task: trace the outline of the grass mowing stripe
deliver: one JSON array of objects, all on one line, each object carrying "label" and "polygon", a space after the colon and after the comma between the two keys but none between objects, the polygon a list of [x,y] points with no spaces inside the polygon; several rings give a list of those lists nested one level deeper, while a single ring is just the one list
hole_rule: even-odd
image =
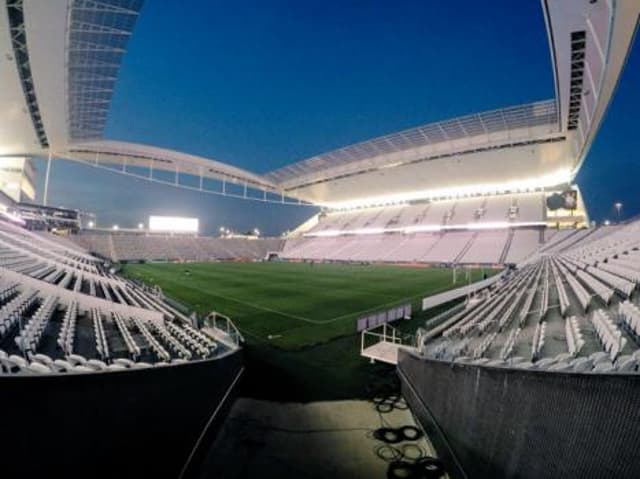
[{"label": "grass mowing stripe", "polygon": [[[299,320],[313,324],[328,324],[345,318],[358,316],[370,312],[383,309],[422,297],[427,293],[418,293],[414,295],[402,298],[396,298],[388,302],[374,305],[363,310],[348,313],[325,320],[316,320],[280,311],[264,306],[222,294],[198,287],[190,288],[204,292],[211,296],[218,297],[257,309],[293,319]],[[444,287],[431,293],[433,295],[451,288],[447,287]],[[378,293],[372,291],[365,294],[373,295],[379,297]],[[386,295],[389,298],[394,296]],[[353,287],[352,290],[357,291]]]},{"label": "grass mowing stripe", "polygon": [[264,311],[287,317],[293,319],[299,320],[314,324],[319,324],[323,322],[321,321],[312,319],[279,311],[253,303],[217,293],[211,292],[198,287],[191,288],[194,289],[205,292],[211,296],[218,297],[245,305],[255,309]]},{"label": "grass mowing stripe", "polygon": [[[396,299],[393,301],[382,304],[377,305],[364,310],[355,312],[347,313],[341,316],[334,318],[330,320],[326,321],[327,323],[349,317],[354,317],[359,316],[372,311],[377,310],[388,308],[420,298],[425,297],[426,293],[417,293],[417,294],[403,298]],[[452,288],[444,287],[434,291],[428,293],[429,295],[438,294]]]},{"label": "grass mowing stripe", "polygon": [[[273,342],[280,347],[295,348],[330,340],[335,337],[353,332],[353,317],[383,309],[451,288],[451,271],[446,269],[411,268],[382,265],[347,265],[325,264],[312,266],[300,263],[202,263],[198,264],[152,264],[127,266],[126,271],[145,280],[157,283],[169,294],[197,306],[202,313],[207,308],[229,315],[237,324],[259,336],[286,334],[290,337]],[[301,331],[300,339],[290,334],[297,330]],[[466,283],[460,274],[458,284]]]}]

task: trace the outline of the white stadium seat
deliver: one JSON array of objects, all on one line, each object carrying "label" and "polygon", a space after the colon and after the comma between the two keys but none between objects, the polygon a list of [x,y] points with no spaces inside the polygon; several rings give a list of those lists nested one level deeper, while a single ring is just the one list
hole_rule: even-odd
[{"label": "white stadium seat", "polygon": [[53,369],[59,372],[68,372],[72,370],[74,366],[69,362],[61,359],[56,359],[53,363]]},{"label": "white stadium seat", "polygon": [[52,369],[45,365],[39,362],[32,362],[28,367],[27,369],[32,372],[39,374],[44,374],[53,373]]}]

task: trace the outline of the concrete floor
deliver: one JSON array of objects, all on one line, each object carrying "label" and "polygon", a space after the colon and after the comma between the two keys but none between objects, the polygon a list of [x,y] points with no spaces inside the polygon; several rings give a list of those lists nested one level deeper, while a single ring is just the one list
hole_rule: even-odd
[{"label": "concrete floor", "polygon": [[[266,479],[270,478],[365,479],[386,478],[389,461],[379,457],[377,453],[390,457],[394,454],[385,443],[375,438],[372,431],[381,427],[416,426],[415,421],[403,400],[399,400],[391,411],[382,413],[377,411],[374,402],[356,400],[300,404],[296,403],[278,403],[241,398],[235,403],[219,435],[208,454],[201,478],[255,478]],[[424,437],[414,440],[392,445],[413,457],[418,454],[435,456],[435,451],[428,440]]]}]

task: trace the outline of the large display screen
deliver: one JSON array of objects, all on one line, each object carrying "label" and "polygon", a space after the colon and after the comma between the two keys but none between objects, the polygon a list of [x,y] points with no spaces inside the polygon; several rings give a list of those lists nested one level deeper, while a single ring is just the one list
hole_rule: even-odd
[{"label": "large display screen", "polygon": [[161,216],[149,216],[149,231],[166,232],[194,233],[198,233],[199,226],[199,222],[198,218],[177,217]]},{"label": "large display screen", "polygon": [[575,210],[577,207],[577,190],[567,190],[561,193],[554,193],[547,197],[546,201],[548,210],[566,209],[569,210]]}]

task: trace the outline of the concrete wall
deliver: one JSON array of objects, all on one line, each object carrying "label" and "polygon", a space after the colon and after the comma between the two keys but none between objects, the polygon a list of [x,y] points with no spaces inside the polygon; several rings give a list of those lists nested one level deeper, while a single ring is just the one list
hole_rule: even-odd
[{"label": "concrete wall", "polygon": [[528,478],[640,478],[640,426],[640,375],[559,373],[473,366],[425,359],[400,350],[399,370],[405,396],[421,423],[433,437],[439,452],[447,461],[452,477]]},{"label": "concrete wall", "polygon": [[[145,369],[87,374],[25,375],[0,375],[0,431],[0,448],[3,458],[2,477],[81,477],[85,478],[108,477],[177,477],[215,410],[220,404],[242,368],[242,352],[237,352],[219,359],[199,361],[178,365]],[[226,413],[223,407],[214,420],[207,436],[209,441]],[[201,449],[196,455],[194,463],[200,458]]]}]

